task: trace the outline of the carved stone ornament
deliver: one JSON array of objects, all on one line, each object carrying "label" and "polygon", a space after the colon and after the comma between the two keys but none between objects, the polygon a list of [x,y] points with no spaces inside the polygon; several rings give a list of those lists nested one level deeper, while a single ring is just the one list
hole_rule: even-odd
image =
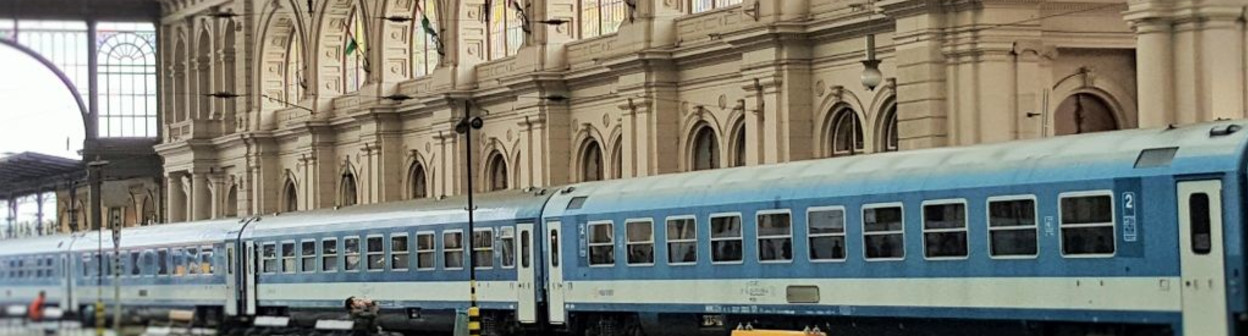
[{"label": "carved stone ornament", "polygon": [[605,113],[604,113],[602,117],[602,120],[604,127],[608,128],[611,126],[611,122],[610,115]]},{"label": "carved stone ornament", "polygon": [[718,105],[720,109],[728,108],[727,107],[727,103],[728,103],[726,95],[722,94],[718,97]]},{"label": "carved stone ornament", "polygon": [[820,81],[817,81],[814,87],[816,96],[819,97],[823,97],[826,92],[826,86],[824,81],[822,80],[818,80]]}]

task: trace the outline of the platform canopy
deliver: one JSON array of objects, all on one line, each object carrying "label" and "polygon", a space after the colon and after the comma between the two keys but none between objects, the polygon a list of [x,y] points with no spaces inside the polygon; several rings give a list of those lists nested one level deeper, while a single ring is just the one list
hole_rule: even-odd
[{"label": "platform canopy", "polygon": [[32,152],[24,152],[0,157],[0,198],[19,195],[25,195],[53,189],[59,184],[66,183],[72,180],[81,180],[85,175],[85,171],[82,161]]}]

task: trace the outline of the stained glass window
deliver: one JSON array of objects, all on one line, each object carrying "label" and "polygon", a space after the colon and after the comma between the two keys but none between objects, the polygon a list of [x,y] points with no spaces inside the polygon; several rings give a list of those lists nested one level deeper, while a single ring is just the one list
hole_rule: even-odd
[{"label": "stained glass window", "polygon": [[343,68],[345,72],[343,76],[344,82],[344,93],[357,91],[363,84],[366,80],[367,76],[368,66],[366,55],[368,48],[364,30],[365,22],[361,16],[361,12],[357,9],[353,9],[346,26],[347,27],[344,39],[344,49]]},{"label": "stained glass window", "polygon": [[[440,57],[438,50],[438,39],[427,30],[431,30],[438,35],[443,34],[440,30],[438,1],[434,0],[417,0],[414,17],[414,26],[411,43],[412,67],[412,77],[418,77],[428,75],[432,73],[439,63]],[[423,21],[427,19],[429,23],[426,27]]]},{"label": "stained glass window", "polygon": [[624,0],[579,0],[580,9],[579,12],[580,38],[588,38],[616,32],[619,26],[627,15]]},{"label": "stained glass window", "polygon": [[515,8],[509,6],[510,0],[494,0],[490,2],[489,31],[489,59],[496,59],[514,55],[523,43],[525,36],[521,27],[519,15]]},{"label": "stained glass window", "polygon": [[729,6],[741,4],[743,0],[691,0],[691,5],[692,13],[699,13]]},{"label": "stained glass window", "polygon": [[301,39],[296,35],[292,34],[287,45],[288,48],[285,63],[284,76],[285,100],[293,104],[299,102],[305,91],[303,64],[303,53]]},{"label": "stained glass window", "polygon": [[97,27],[98,63],[99,107],[98,134],[102,137],[157,137],[156,110],[156,47],[155,27],[150,23],[99,23]]}]

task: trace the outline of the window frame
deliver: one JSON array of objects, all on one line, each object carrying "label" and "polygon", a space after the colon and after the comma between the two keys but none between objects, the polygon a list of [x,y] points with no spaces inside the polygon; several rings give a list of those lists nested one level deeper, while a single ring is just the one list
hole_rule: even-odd
[{"label": "window frame", "polygon": [[[205,276],[214,276],[216,268],[214,263],[215,261],[215,247],[211,245],[201,245],[198,250],[198,257],[201,263],[201,272],[198,274]],[[207,264],[209,270],[205,271],[202,269],[204,264]],[[207,257],[207,260],[203,259]]]},{"label": "window frame", "polygon": [[[937,199],[925,200],[920,203],[920,219],[922,238],[923,256],[924,260],[935,261],[952,261],[969,259],[971,254],[970,237],[970,212],[968,200],[964,198],[947,198],[943,199]],[[966,254],[962,256],[943,256],[929,257],[927,254],[927,233],[953,233],[955,232],[961,232],[965,234],[964,245]],[[927,206],[954,205],[956,204],[962,205],[963,214],[962,225],[961,229],[951,229],[947,228],[939,229],[928,229],[926,223],[927,223],[926,210]],[[904,208],[902,225],[904,230]]]},{"label": "window frame", "polygon": [[[909,254],[906,245],[906,234],[905,230],[906,222],[906,208],[904,202],[896,201],[898,202],[870,203],[861,205],[860,210],[860,234],[862,238],[863,248],[862,247],[863,260],[867,262],[885,262],[904,261]],[[886,208],[899,207],[901,218],[900,217],[901,229],[898,231],[880,231],[869,233],[866,230],[866,211],[870,209]],[[897,234],[901,233],[901,242],[902,256],[899,258],[871,258],[867,255],[869,248],[865,238],[869,235],[884,235]]]},{"label": "window frame", "polygon": [[[388,267],[390,271],[396,271],[405,272],[411,269],[412,246],[411,237],[407,232],[395,232],[389,234],[387,238],[383,241],[390,245],[386,250],[386,258],[388,261]],[[402,252],[408,256],[408,262],[401,267],[397,267],[394,258],[396,254],[394,242],[394,238],[404,238],[406,243],[403,247],[404,249]]]},{"label": "window frame", "polygon": [[[170,266],[170,262],[171,256],[170,249],[166,247],[162,247],[153,249],[155,255],[156,263],[155,267],[156,269],[155,276],[160,277],[169,277],[171,274]],[[163,273],[162,271],[162,264],[163,263]],[[163,251],[164,256],[161,255]]]},{"label": "window frame", "polygon": [[[1119,250],[1117,241],[1118,235],[1117,226],[1118,222],[1116,204],[1117,201],[1113,189],[1095,189],[1093,190],[1062,192],[1058,194],[1057,215],[1057,238],[1059,245],[1059,253],[1062,258],[1079,259],[1110,258],[1114,258]],[[1063,209],[1062,200],[1068,198],[1093,197],[1096,196],[1108,196],[1110,208],[1110,226],[1112,234],[1112,243],[1114,247],[1114,252],[1107,254],[1067,254],[1064,247],[1065,242],[1063,231],[1066,227],[1063,217]],[[1070,224],[1077,228],[1106,226],[1105,224]]]},{"label": "window frame", "polygon": [[[299,266],[297,271],[300,273],[319,273],[320,255],[320,244],[314,239],[304,239],[299,241],[299,253],[298,257]],[[313,251],[310,256],[303,253],[304,252],[303,245],[309,243],[313,244]],[[313,260],[313,266],[310,271],[304,269],[305,261],[310,258]]]},{"label": "window frame", "polygon": [[[462,270],[468,267],[463,259],[466,252],[466,247],[464,242],[463,229],[451,229],[441,231],[439,240],[437,241],[442,244],[437,244],[443,257],[441,258],[443,262],[441,265],[443,270]],[[448,251],[445,244],[447,235],[453,233],[460,233],[460,247],[451,251],[458,251],[461,253],[460,260],[461,263],[459,267],[448,267],[446,264],[446,254]]]},{"label": "window frame", "polygon": [[[367,254],[363,253],[366,248],[361,248],[361,243],[364,243],[360,235],[352,235],[348,236],[341,237],[341,244],[339,248],[342,257],[341,270],[343,272],[362,272],[367,267],[360,267],[359,264],[367,262],[362,258]],[[356,240],[357,252],[353,254],[358,257],[356,267],[354,270],[347,268],[348,263],[347,259],[352,255],[347,249],[347,241],[352,239]]]},{"label": "window frame", "polygon": [[285,248],[288,243],[292,247],[291,256],[292,262],[298,262],[298,251],[294,249],[298,243],[294,240],[284,240],[279,243],[280,248],[278,252],[279,264],[279,274],[297,274],[299,265],[296,264],[292,265],[291,270],[288,272],[285,267],[286,263]]},{"label": "window frame", "polygon": [[[361,253],[364,257],[362,260],[365,265],[362,269],[367,272],[383,272],[388,270],[390,265],[389,264],[388,256],[387,239],[384,234],[367,234],[363,240],[363,248]],[[380,242],[380,251],[374,252],[369,249],[369,241],[373,239],[378,239]],[[382,262],[383,263],[380,268],[374,269],[372,266],[371,258],[379,255]]]},{"label": "window frame", "polygon": [[[649,267],[655,265],[655,257],[654,257],[656,249],[655,245],[655,230],[654,219],[647,217],[640,217],[636,218],[630,218],[625,220],[625,242],[624,251],[626,252],[625,261],[625,266],[636,267]],[[630,247],[634,245],[643,245],[645,244],[649,244],[651,249],[650,262],[648,263],[632,263],[629,259]],[[648,223],[650,230],[649,240],[634,242],[630,240],[630,236],[628,234],[628,227],[633,223]]]},{"label": "window frame", "polygon": [[[503,241],[509,239],[511,240],[510,244],[512,248],[512,258],[506,258],[506,254],[501,251],[498,252],[500,261],[500,269],[510,269],[515,268],[516,263],[517,249],[516,242],[518,239],[516,229],[514,226],[504,226],[499,228],[497,240],[498,238],[499,242],[498,245],[505,247],[509,244]],[[506,237],[505,233],[510,233],[510,237]],[[508,259],[512,262],[509,266]]]},{"label": "window frame", "polygon": [[[336,273],[343,269],[345,266],[342,255],[342,247],[340,244],[341,239],[337,237],[327,237],[319,240],[318,251],[319,260],[318,261],[318,269],[319,273]],[[329,241],[334,241],[334,252],[331,256],[325,252],[325,243]],[[326,270],[324,266],[326,259],[331,257],[334,258],[334,270]]]},{"label": "window frame", "polygon": [[[745,226],[741,212],[721,212],[708,215],[708,245],[707,243],[708,253],[712,265],[738,265],[744,263],[745,248],[744,243],[745,234],[744,230]],[[713,222],[715,218],[734,217],[738,219],[740,226],[740,234],[735,239],[741,242],[741,259],[734,261],[716,261],[714,254],[714,242],[718,241],[731,240],[735,238],[714,238]]]},{"label": "window frame", "polygon": [[[795,258],[794,247],[794,219],[791,209],[786,208],[784,209],[774,209],[760,210],[755,212],[755,252],[756,261],[761,264],[781,264],[792,263]],[[788,215],[788,234],[784,236],[763,236],[760,229],[761,217],[769,215],[776,215],[783,214]],[[780,239],[785,237],[789,242],[789,259],[766,260],[762,259],[762,248],[761,244],[764,239]],[[744,225],[743,223],[742,233],[744,236]]]},{"label": "window frame", "polygon": [[[664,245],[667,253],[665,253],[667,266],[684,266],[697,265],[700,260],[700,251],[699,230],[696,215],[677,215],[664,218]],[[684,219],[693,220],[694,234],[692,239],[682,239],[673,241],[671,237],[667,235],[667,230],[669,223],[673,220],[686,220]],[[672,262],[670,257],[671,249],[671,243],[694,243],[694,253],[695,259],[691,262]]]},{"label": "window frame", "polygon": [[[617,253],[615,253],[618,248],[615,237],[617,236],[613,220],[599,220],[597,221],[589,221],[585,223],[586,233],[586,245],[587,251],[586,255],[588,268],[610,268],[616,266]],[[593,261],[593,247],[611,246],[611,263],[603,263],[595,264]],[[610,242],[606,243],[597,243],[593,242],[593,226],[608,225],[610,234]]]},{"label": "window frame", "polygon": [[[428,271],[437,270],[439,264],[438,241],[439,241],[437,232],[433,231],[417,231],[415,236],[416,238],[415,246],[416,258],[416,271]],[[427,267],[421,267],[419,259],[421,253],[428,253],[432,255],[431,266]],[[432,238],[430,240],[431,243],[428,249],[422,250],[419,243],[421,235],[427,235]]]},{"label": "window frame", "polygon": [[[828,205],[826,206],[820,206],[808,207],[806,210],[806,224],[807,260],[812,263],[846,263],[850,255],[849,249],[848,229],[850,225],[847,206],[839,205]],[[842,237],[843,247],[842,259],[816,259],[811,252],[811,239],[815,238],[830,237]],[[842,232],[838,234],[836,233],[822,233],[818,234],[812,233],[811,217],[811,213],[816,212],[822,212],[835,211],[837,210],[841,211],[842,217]]]},{"label": "window frame", "polygon": [[[274,241],[261,243],[261,274],[280,274],[280,251],[278,251],[278,242]],[[273,253],[272,257],[267,257],[264,250],[271,245]],[[265,261],[273,261],[273,270],[271,271],[265,267]],[[142,259],[141,255],[139,259]]]},{"label": "window frame", "polygon": [[[497,238],[497,234],[491,226],[486,228],[474,228],[472,236],[469,240],[472,244],[472,251],[473,255],[471,258],[473,263],[472,268],[479,270],[487,270],[495,268],[495,258],[497,253],[494,249],[496,244],[494,240]],[[478,232],[489,232],[490,237],[489,241],[490,245],[488,248],[475,245],[475,237]],[[489,266],[478,266],[474,264],[477,263],[476,253],[483,252],[489,255]]]},{"label": "window frame", "polygon": [[[992,259],[1008,260],[1013,259],[1036,259],[1040,254],[1041,247],[1040,244],[1040,215],[1038,198],[1033,194],[1019,194],[1017,195],[1010,195],[994,196],[988,197],[985,201],[985,226],[987,229],[987,242],[988,256]],[[1033,211],[1033,223],[1030,227],[1034,230],[1036,239],[1035,246],[1035,253],[1030,255],[994,255],[993,250],[992,235],[994,231],[1022,230],[1023,226],[1002,227],[994,228],[991,223],[992,219],[992,202],[999,202],[1023,201],[1028,200],[1032,201]]]}]

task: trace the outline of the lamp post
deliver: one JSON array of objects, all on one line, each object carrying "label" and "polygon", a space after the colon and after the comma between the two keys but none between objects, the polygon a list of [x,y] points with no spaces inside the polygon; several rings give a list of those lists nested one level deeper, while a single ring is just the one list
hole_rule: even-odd
[{"label": "lamp post", "polygon": [[105,327],[105,319],[104,304],[102,299],[103,295],[104,264],[103,241],[103,230],[101,209],[102,197],[102,169],[110,163],[108,161],[96,160],[87,163],[90,187],[90,203],[91,221],[98,233],[97,240],[97,299],[94,310],[95,324],[96,329],[94,333],[98,336],[104,335]]},{"label": "lamp post", "polygon": [[472,131],[481,129],[483,125],[483,119],[471,116],[470,103],[465,100],[465,116],[455,126],[456,133],[465,134],[466,144],[467,199],[467,209],[468,217],[467,228],[468,242],[467,247],[470,291],[468,315],[468,332],[470,336],[480,336],[481,319],[477,301],[474,243],[474,214],[475,206],[473,201],[474,185],[473,187]]}]

